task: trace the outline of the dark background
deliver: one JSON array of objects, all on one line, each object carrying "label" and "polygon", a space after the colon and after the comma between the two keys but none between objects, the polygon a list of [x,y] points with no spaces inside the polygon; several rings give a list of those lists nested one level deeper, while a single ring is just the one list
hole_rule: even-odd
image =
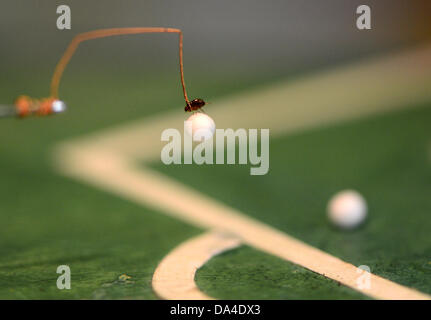
[{"label": "dark background", "polygon": [[[209,73],[231,71],[232,75],[239,71],[253,73],[280,73],[308,69],[382,50],[389,50],[429,39],[431,32],[431,1],[381,0],[377,1],[315,0],[311,1],[295,0],[235,0],[202,1],[198,0],[177,1],[173,0],[78,1],[22,0],[2,0],[0,4],[0,69],[26,67],[35,69],[39,66],[52,68],[73,36],[81,32],[99,28],[117,27],[154,26],[177,27],[183,29],[185,38],[184,49],[186,69]],[[176,62],[176,41],[169,40],[173,35],[132,36],[133,41],[122,39],[94,41],[91,45],[83,45],[75,59],[81,65],[91,65],[104,68],[106,61],[126,67],[158,68],[168,71]],[[360,31],[356,29],[356,7],[361,4],[368,4],[372,10],[372,30]],[[56,27],[56,7],[61,4],[70,5],[72,13],[72,29],[60,31]]]}]

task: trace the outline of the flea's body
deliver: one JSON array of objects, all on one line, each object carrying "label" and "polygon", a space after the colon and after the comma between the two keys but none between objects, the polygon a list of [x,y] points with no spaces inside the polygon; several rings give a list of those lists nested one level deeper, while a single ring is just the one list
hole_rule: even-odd
[{"label": "flea's body", "polygon": [[188,103],[185,108],[185,112],[191,112],[196,111],[200,109],[205,105],[205,101],[202,99],[194,99]]}]

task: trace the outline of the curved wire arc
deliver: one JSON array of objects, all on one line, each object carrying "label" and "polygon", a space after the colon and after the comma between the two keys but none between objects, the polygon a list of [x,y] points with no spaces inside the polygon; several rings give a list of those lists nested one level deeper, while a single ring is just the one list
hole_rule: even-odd
[{"label": "curved wire arc", "polygon": [[120,35],[152,33],[177,33],[179,36],[179,56],[180,74],[183,93],[186,104],[190,106],[190,103],[187,95],[184,77],[183,62],[183,35],[181,29],[154,27],[140,27],[136,28],[119,28],[101,29],[79,34],[74,37],[56,66],[51,82],[51,96],[58,99],[58,91],[60,82],[65,69],[80,43],[86,41],[94,39]]}]

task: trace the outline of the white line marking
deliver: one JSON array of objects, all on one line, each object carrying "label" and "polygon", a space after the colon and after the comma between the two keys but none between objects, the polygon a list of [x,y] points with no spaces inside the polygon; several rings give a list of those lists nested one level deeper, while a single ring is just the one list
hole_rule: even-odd
[{"label": "white line marking", "polygon": [[[328,277],[374,298],[387,299],[430,299],[427,295],[371,274],[371,289],[360,289],[356,287],[356,267],[247,216],[236,210],[148,168],[139,167],[138,161],[151,161],[159,158],[161,149],[160,134],[165,128],[181,128],[185,115],[175,112],[166,115],[156,116],[134,124],[110,130],[82,139],[64,144],[57,149],[58,167],[65,174],[82,180],[130,200],[149,206],[203,228],[217,229],[235,234],[245,243]],[[429,87],[431,76],[428,71],[431,65],[431,46],[383,59],[365,62],[312,77],[232,98],[220,104],[211,106],[211,114],[220,127],[270,127],[272,136],[336,122],[365,116],[408,106],[431,98]]]},{"label": "white line marking", "polygon": [[[300,78],[294,81],[287,81],[258,90],[235,95],[220,101],[214,101],[206,110],[216,122],[217,128],[270,128],[272,137],[327,125],[409,107],[431,99],[431,58],[431,46],[380,58],[373,59],[323,72],[316,75]],[[102,148],[143,161],[160,161],[160,152],[163,145],[160,140],[161,132],[167,128],[176,128],[183,132],[183,121],[187,118],[181,110],[159,114],[104,130],[71,141],[72,144],[76,143]]]},{"label": "white line marking", "polygon": [[161,298],[166,299],[203,300],[213,299],[202,293],[197,287],[194,280],[196,271],[214,256],[231,249],[238,247],[241,241],[237,238],[216,232],[208,232],[193,238],[181,244],[168,254],[160,263],[156,269],[153,276],[152,284],[155,291]]}]

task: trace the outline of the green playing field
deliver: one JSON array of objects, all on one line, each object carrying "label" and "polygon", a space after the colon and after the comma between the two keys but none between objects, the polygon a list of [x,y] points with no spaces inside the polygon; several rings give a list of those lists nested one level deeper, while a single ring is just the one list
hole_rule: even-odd
[{"label": "green playing field", "polygon": [[[60,141],[151,114],[183,105],[177,74],[160,75],[154,72],[143,76],[137,71],[119,72],[116,78],[101,71],[86,75],[71,72],[65,82],[64,99],[69,107],[68,113],[56,117],[24,120],[2,119],[0,129],[0,235],[0,299],[47,299],[136,298],[151,299],[156,298],[151,287],[151,278],[157,264],[170,250],[183,241],[199,233],[197,229],[176,220],[61,176],[53,170],[52,149]],[[18,95],[23,93],[38,96],[47,91],[49,71],[28,74],[18,71],[6,70],[0,84],[3,89],[0,96],[2,103],[10,102]],[[229,83],[218,77],[195,85],[196,91],[208,97],[222,96],[245,88],[253,83],[245,79],[237,84],[238,78]],[[57,266],[63,264],[70,265],[72,273],[72,289],[60,291],[56,288]],[[128,283],[118,280],[123,273],[133,277]]]},{"label": "green playing field", "polygon": [[[424,105],[408,111],[397,112],[271,140],[270,172],[264,176],[250,176],[248,166],[220,165],[183,165],[173,166],[153,165],[159,170],[221,201],[310,244],[356,265],[368,265],[373,273],[431,294],[431,239],[429,235],[431,224],[428,215],[431,205],[429,190],[431,175],[431,161],[429,151],[431,140],[431,105]],[[220,298],[343,298],[358,297],[345,289],[334,290],[335,284],[316,279],[316,275],[277,259],[247,248],[241,248],[215,258],[198,272],[197,282],[208,294]],[[369,207],[369,219],[360,229],[352,232],[344,232],[330,226],[326,214],[326,206],[329,198],[338,191],[351,188],[361,192],[367,200]]]},{"label": "green playing field", "polygon": [[[0,298],[37,299],[43,298],[62,299],[156,298],[151,287],[151,277],[158,263],[172,248],[203,231],[175,219],[59,175],[53,170],[51,149],[60,141],[172,108],[183,108],[177,76],[154,74],[143,77],[137,72],[130,71],[113,77],[102,72],[86,75],[86,85],[82,85],[83,74],[70,73],[65,81],[63,95],[70,108],[66,114],[50,119],[2,120],[0,128],[0,235]],[[270,172],[265,176],[249,176],[249,166],[165,166],[156,162],[152,167],[293,236],[356,265],[368,265],[373,273],[431,294],[430,221],[427,216],[431,206],[429,195],[430,178],[431,105],[421,105],[409,111],[401,111],[284,137],[271,139]],[[206,293],[217,298],[357,298],[367,298],[322,276],[248,247],[241,247],[213,259],[197,273],[197,285]],[[370,208],[370,218],[363,227],[353,232],[342,232],[331,227],[326,219],[325,207],[330,195],[345,188],[356,188],[366,197]],[[204,82],[199,74],[189,74],[194,91],[210,101],[272,81],[271,77],[213,77]],[[1,102],[7,102],[23,92],[37,96],[46,89],[49,73],[29,74],[15,71],[1,78]],[[56,267],[61,264],[70,265],[72,272],[72,289],[60,291],[56,287]],[[119,279],[124,273],[132,278],[126,281]]]}]

